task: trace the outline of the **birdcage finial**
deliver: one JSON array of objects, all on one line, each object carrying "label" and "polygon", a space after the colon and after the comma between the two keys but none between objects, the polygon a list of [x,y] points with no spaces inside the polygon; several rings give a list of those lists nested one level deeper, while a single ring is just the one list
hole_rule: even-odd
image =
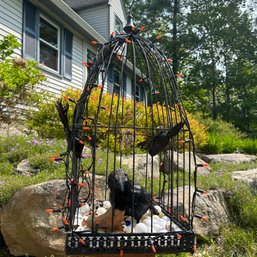
[{"label": "birdcage finial", "polygon": [[134,31],[133,16],[130,14],[132,13],[130,13],[127,18],[127,23],[125,27],[124,26],[124,31],[127,33],[132,33]]}]

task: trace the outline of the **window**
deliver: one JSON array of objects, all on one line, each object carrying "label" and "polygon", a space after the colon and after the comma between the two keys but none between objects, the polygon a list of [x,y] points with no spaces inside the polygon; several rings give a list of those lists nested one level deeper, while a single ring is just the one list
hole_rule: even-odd
[{"label": "window", "polygon": [[60,35],[58,27],[56,27],[51,24],[47,21],[41,17],[40,16],[39,35],[39,62],[52,69],[56,71],[59,71],[59,50],[60,46],[59,45],[59,41]]},{"label": "window", "polygon": [[140,100],[140,86],[138,85],[136,85],[135,99],[138,103]]},{"label": "window", "polygon": [[117,16],[115,19],[115,32],[118,34],[123,31],[123,24]]},{"label": "window", "polygon": [[88,48],[87,50],[87,62],[89,65],[93,64],[94,59],[96,54],[90,50]]},{"label": "window", "polygon": [[122,97],[126,97],[126,74],[123,74],[123,78],[122,85],[120,85],[119,74],[118,70],[117,70],[111,65],[108,72],[108,86],[107,88],[108,92],[112,94],[113,93],[119,95],[120,93]]},{"label": "window", "polygon": [[33,59],[44,65],[47,69],[64,77],[68,79],[72,79],[72,54],[73,34],[69,31],[61,26],[55,23],[54,21],[47,18],[41,13],[39,9],[29,2],[30,1],[24,0],[24,23],[23,52],[23,57],[26,59]]},{"label": "window", "polygon": [[136,85],[135,99],[138,103],[139,101],[144,102],[145,100],[145,95],[144,88],[138,85]]}]

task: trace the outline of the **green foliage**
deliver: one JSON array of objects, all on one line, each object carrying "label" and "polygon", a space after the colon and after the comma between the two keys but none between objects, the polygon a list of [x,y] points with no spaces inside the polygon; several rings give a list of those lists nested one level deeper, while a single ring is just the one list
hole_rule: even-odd
[{"label": "green foliage", "polygon": [[[116,141],[115,138],[115,133],[107,126],[115,124],[133,128],[134,116],[134,101],[129,99],[122,100],[121,98],[119,103],[117,96],[112,97],[109,93],[103,93],[101,101],[101,105],[109,108],[112,104],[112,109],[107,112],[101,111],[99,115],[98,121],[107,128],[99,128],[97,136],[99,145],[104,148],[115,149],[115,152],[122,152],[129,155],[133,149],[133,134],[131,129],[117,129]],[[27,126],[31,129],[35,130],[41,137],[56,138],[64,138],[64,133],[55,104],[59,97],[51,97],[37,103],[37,109],[31,110],[27,120]],[[136,104],[136,113],[135,122],[137,127],[152,127],[147,116],[149,116],[152,110],[154,117],[163,116],[159,120],[155,119],[156,126],[161,125],[160,120],[165,120],[166,115],[165,111],[158,115],[162,107],[160,104],[153,105],[152,109],[145,107],[143,103],[140,102]],[[206,137],[205,126],[190,115],[188,115],[191,128],[193,132],[196,145],[199,148],[203,147],[206,143]],[[98,107],[99,101],[99,90],[94,90],[90,96],[87,117],[94,117]],[[66,96],[78,100],[80,96],[81,92],[80,90],[68,89],[66,91],[62,92],[61,97]],[[75,105],[71,103],[69,109],[69,123],[72,124],[73,114]],[[136,136],[136,144],[145,140],[144,132],[143,132]]]},{"label": "green foliage", "polygon": [[[0,187],[0,206],[4,205],[13,194],[20,188],[52,179],[59,178],[64,178],[64,169],[63,165],[57,165],[47,160],[52,156],[65,151],[66,147],[63,140],[56,140],[36,139],[29,136],[13,135],[12,136],[0,137],[0,164],[1,168],[0,179],[1,182]],[[39,169],[41,171],[37,175],[30,177],[18,175],[15,170],[19,162],[25,159],[28,159],[31,166],[35,169]]]},{"label": "green foliage", "polygon": [[0,41],[0,58],[1,60],[5,60],[8,57],[14,53],[14,49],[22,47],[21,46],[21,45],[17,40],[14,35],[8,35],[1,40]]},{"label": "green foliage", "polygon": [[212,189],[214,190],[219,189],[223,189],[228,191],[232,190],[236,187],[238,188],[241,184],[241,182],[237,181],[233,181],[231,177],[231,172],[237,170],[244,170],[257,168],[257,162],[253,162],[249,163],[217,163],[210,163],[211,171],[211,173],[207,176],[198,176],[197,180],[197,184],[199,188],[202,188],[206,190]]},{"label": "green foliage", "polygon": [[[61,93],[61,96],[55,97],[51,96],[53,95],[45,94],[44,101],[37,101],[35,109],[30,109],[29,113],[27,114],[26,125],[29,129],[36,131],[41,137],[46,138],[53,138],[60,139],[65,137],[63,127],[60,120],[59,115],[55,106],[56,101],[64,96],[68,96],[74,99],[78,100],[81,94],[81,90],[75,89],[68,89]],[[72,123],[72,116],[74,111],[75,105],[70,103],[69,110],[69,119],[71,125]]]},{"label": "green foliage", "polygon": [[252,230],[245,230],[237,226],[231,224],[222,228],[220,232],[220,236],[216,239],[211,241],[213,242],[209,245],[206,245],[198,249],[194,256],[199,257],[229,257],[233,256],[242,257],[252,257],[256,256],[257,252],[256,237],[256,233]]},{"label": "green foliage", "polygon": [[220,118],[216,120],[208,119],[200,119],[200,123],[201,121],[206,126],[207,136],[207,144],[202,147],[202,150],[208,153],[232,153],[237,151],[250,154],[257,154],[257,140],[255,139],[246,138],[246,135],[235,128],[233,124],[223,121]]},{"label": "green foliage", "polygon": [[210,0],[178,0],[174,1],[144,0],[135,1],[131,0],[125,0],[128,9],[133,2],[132,12],[137,25],[145,25],[144,35],[152,39],[158,34],[162,35],[162,39],[158,43],[167,56],[173,59],[173,69],[175,74],[182,72],[184,76],[177,79],[188,111],[193,112],[201,112],[204,117],[211,117],[215,119],[220,115],[227,121],[231,122],[247,133],[257,131],[256,107],[257,81],[256,56],[255,52],[257,47],[256,30],[253,26],[255,17],[254,8],[242,8],[243,5],[254,5],[251,1],[231,0],[222,1]]},{"label": "green foliage", "polygon": [[44,81],[45,77],[41,71],[35,67],[38,65],[35,61],[29,60],[24,60],[20,58],[16,58],[12,59],[10,55],[14,53],[14,48],[20,48],[20,45],[17,40],[13,35],[10,35],[0,40],[0,103],[1,101],[0,110],[0,120],[9,123],[14,120],[21,113],[14,108],[18,105],[25,107],[26,105],[33,106],[33,104],[41,98],[41,94],[34,91],[34,86],[40,82]]},{"label": "green foliage", "polygon": [[250,188],[244,185],[240,185],[233,189],[231,197],[228,198],[228,201],[230,209],[231,214],[233,218],[233,221],[236,223],[240,226],[246,228],[256,230],[257,218],[257,196],[253,194],[253,193]]}]

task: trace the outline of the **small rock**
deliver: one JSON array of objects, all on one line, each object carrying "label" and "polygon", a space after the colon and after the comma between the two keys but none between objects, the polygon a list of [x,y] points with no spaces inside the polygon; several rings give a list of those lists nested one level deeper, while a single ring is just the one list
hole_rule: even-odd
[{"label": "small rock", "polygon": [[27,176],[31,176],[36,174],[40,172],[40,169],[34,169],[30,164],[28,160],[29,159],[25,159],[21,161],[18,165],[16,169],[16,172],[20,175]]}]

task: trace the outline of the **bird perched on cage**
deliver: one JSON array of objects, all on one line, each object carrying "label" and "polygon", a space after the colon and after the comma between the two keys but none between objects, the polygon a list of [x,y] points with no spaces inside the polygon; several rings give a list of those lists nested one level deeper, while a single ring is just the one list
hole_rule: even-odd
[{"label": "bird perched on cage", "polygon": [[[132,182],[124,171],[120,169],[116,169],[108,175],[108,186],[110,190],[110,200],[112,205],[114,209],[118,209],[125,212],[125,216],[132,216],[139,222],[141,218],[151,207],[151,199],[152,201],[151,195],[143,186],[137,185]],[[132,205],[134,201],[134,207]]]},{"label": "bird perched on cage", "polygon": [[[57,110],[59,114],[59,116],[63,125],[67,143],[67,151],[73,150],[73,144],[74,138],[73,138],[71,129],[69,125],[68,116],[67,117],[68,113],[69,106],[68,104],[64,106],[63,105],[61,100],[58,100],[55,105]],[[83,150],[84,145],[82,144],[80,144],[79,140],[76,140],[75,143],[75,156],[78,158],[80,158]]]},{"label": "bird perched on cage", "polygon": [[173,127],[168,130],[168,132],[167,132],[162,128],[164,127],[159,127],[160,132],[154,136],[151,140],[148,139],[138,144],[138,146],[147,150],[151,156],[154,156],[163,151],[168,144],[171,138],[175,137],[177,135],[184,125],[184,122],[180,122]]}]

